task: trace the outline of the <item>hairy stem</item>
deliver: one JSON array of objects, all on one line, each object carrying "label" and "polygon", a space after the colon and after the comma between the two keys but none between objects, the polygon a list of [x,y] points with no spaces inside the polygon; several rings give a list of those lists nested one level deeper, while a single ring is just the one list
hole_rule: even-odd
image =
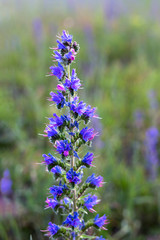
[{"label": "hairy stem", "polygon": [[[73,194],[73,212],[75,212],[77,208],[76,205],[76,189],[74,185]],[[71,158],[71,168],[75,169],[74,168],[75,164],[74,149],[73,150]],[[71,78],[70,75],[70,65],[68,65],[68,78],[70,79]],[[69,98],[71,102],[71,94],[69,97]],[[71,119],[72,124],[73,123],[73,119]],[[72,141],[72,137],[71,135],[71,139]],[[76,237],[75,238],[76,240]]]}]

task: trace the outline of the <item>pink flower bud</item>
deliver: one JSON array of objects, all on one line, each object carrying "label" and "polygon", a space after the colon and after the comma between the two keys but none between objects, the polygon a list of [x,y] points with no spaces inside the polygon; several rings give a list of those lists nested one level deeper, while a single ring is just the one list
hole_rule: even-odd
[{"label": "pink flower bud", "polygon": [[64,91],[65,91],[65,87],[61,84],[58,84],[57,86],[57,90]]}]

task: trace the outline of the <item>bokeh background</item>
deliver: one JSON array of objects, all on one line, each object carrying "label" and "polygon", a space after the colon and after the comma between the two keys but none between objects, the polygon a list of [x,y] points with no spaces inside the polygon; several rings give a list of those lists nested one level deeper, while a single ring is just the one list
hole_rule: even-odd
[{"label": "bokeh background", "polygon": [[59,0],[0,0],[0,240],[39,240],[46,239],[39,229],[45,229],[50,219],[60,223],[61,219],[49,210],[44,210],[44,202],[48,192],[48,188],[53,184],[53,177],[45,171],[44,166],[40,165],[43,153],[48,153],[51,147],[46,139],[37,134],[43,133],[47,117],[58,110],[49,106],[47,99],[50,91],[55,89],[57,80],[53,77],[46,77],[52,64],[51,51],[48,47],[56,46],[56,35],[64,29],[68,30],[79,44],[81,48],[73,67],[77,68],[78,75],[84,86],[81,96],[87,103],[97,107],[102,120],[94,120],[93,125],[100,135],[93,143],[93,151],[97,157],[94,171],[104,176],[106,184],[97,192],[103,201],[95,208],[99,213],[108,215],[110,222],[108,226],[108,231],[103,233],[107,240],[160,240],[160,177],[159,173],[160,155],[160,137],[159,133],[160,117],[159,107],[160,103],[160,0],[154,0]]}]

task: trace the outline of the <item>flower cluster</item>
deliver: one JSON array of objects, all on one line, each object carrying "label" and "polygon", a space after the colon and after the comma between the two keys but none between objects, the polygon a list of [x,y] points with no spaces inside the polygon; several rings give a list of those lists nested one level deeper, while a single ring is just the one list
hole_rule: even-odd
[{"label": "flower cluster", "polygon": [[[97,117],[96,113],[96,108],[92,107],[81,101],[80,102],[76,92],[81,88],[81,84],[80,80],[77,76],[75,69],[70,70],[70,64],[74,61],[80,46],[74,41],[72,36],[65,31],[63,31],[62,36],[58,37],[57,43],[57,47],[53,49],[54,62],[58,62],[58,65],[54,65],[50,67],[50,76],[56,76],[58,80],[57,88],[57,92],[50,92],[50,97],[48,100],[52,102],[59,109],[64,108],[65,114],[58,116],[55,112],[51,118],[48,118],[49,122],[44,131],[43,136],[48,138],[52,145],[56,155],[54,156],[50,153],[42,155],[43,159],[42,163],[46,166],[47,170],[51,172],[59,183],[50,187],[49,196],[46,200],[46,208],[50,208],[57,213],[60,209],[64,216],[66,216],[61,226],[53,223],[49,222],[47,230],[45,230],[47,236],[50,237],[66,239],[87,239],[88,228],[93,227],[96,229],[105,229],[104,225],[109,223],[105,215],[101,217],[97,214],[96,217],[86,222],[85,221],[84,213],[91,212],[95,212],[94,207],[100,201],[96,195],[89,194],[84,195],[87,190],[102,187],[103,183],[103,176],[95,176],[94,173],[83,182],[83,172],[86,168],[90,168],[93,164],[94,155],[90,152],[84,153],[78,150],[84,145],[91,145],[92,141],[97,134],[94,129],[87,126],[91,120],[93,118]],[[101,240],[105,239],[102,236],[98,237],[95,230],[95,240]]]}]

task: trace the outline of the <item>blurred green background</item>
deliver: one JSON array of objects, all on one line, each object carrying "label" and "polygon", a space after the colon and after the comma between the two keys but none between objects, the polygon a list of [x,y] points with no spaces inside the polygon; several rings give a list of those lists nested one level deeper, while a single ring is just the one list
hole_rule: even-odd
[{"label": "blurred green background", "polygon": [[[58,111],[46,101],[50,91],[55,89],[57,81],[55,77],[46,77],[52,64],[51,51],[48,47],[56,46],[56,35],[64,29],[68,30],[80,45],[80,51],[72,67],[77,68],[78,76],[82,81],[84,88],[80,93],[82,98],[89,104],[98,108],[98,114],[102,117],[102,121],[94,121],[93,125],[101,135],[93,143],[92,147],[96,157],[94,171],[104,176],[106,184],[98,192],[101,202],[95,209],[101,214],[107,214],[110,220],[108,231],[103,233],[107,240],[160,240],[160,180],[159,169],[160,147],[159,134],[152,149],[156,157],[156,163],[150,160],[151,154],[147,152],[146,141],[147,130],[153,127],[158,131],[160,120],[159,102],[160,74],[160,0],[83,0],[79,1],[75,0],[0,0],[0,176],[1,182],[0,205],[0,240],[7,240],[39,240],[46,239],[39,229],[45,229],[50,220],[61,222],[60,216],[56,216],[49,210],[44,211],[45,199],[48,193],[48,189],[53,183],[53,177],[45,171],[45,167],[39,164],[42,159],[42,154],[50,151],[51,145],[42,137],[37,134],[43,133],[47,117]],[[5,182],[9,190],[2,189]]]}]

